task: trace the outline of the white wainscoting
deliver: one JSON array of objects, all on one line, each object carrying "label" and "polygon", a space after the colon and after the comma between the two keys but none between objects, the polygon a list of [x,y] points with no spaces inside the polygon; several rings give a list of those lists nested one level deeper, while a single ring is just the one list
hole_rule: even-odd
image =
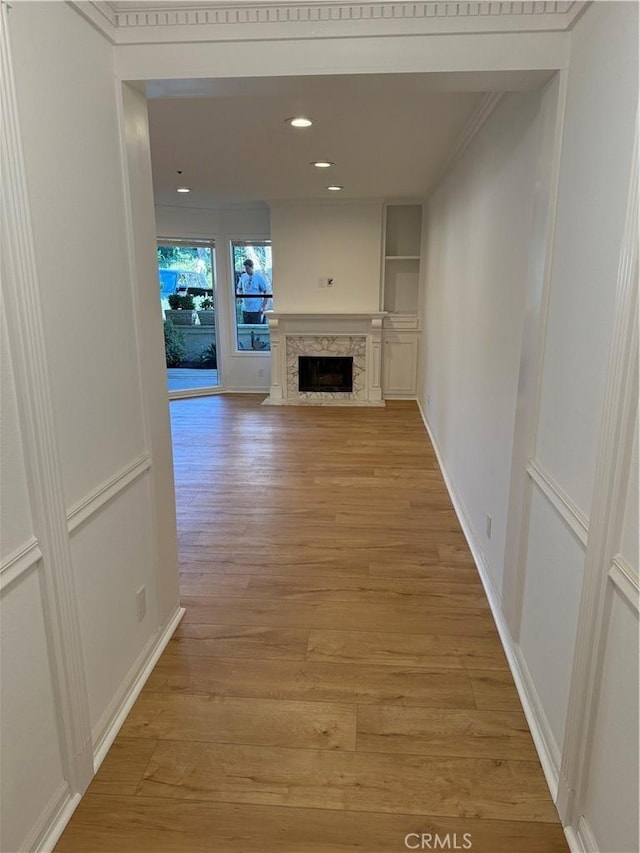
[{"label": "white wainscoting", "polygon": [[585,853],[614,850],[618,853],[634,853],[638,848],[638,804],[640,797],[638,786],[638,758],[640,745],[638,739],[639,654],[638,649],[638,581],[622,556],[617,554],[609,573],[603,617],[603,632],[602,654],[598,664],[598,689],[592,698],[594,727],[590,733],[584,784],[581,788],[577,805],[577,840]]},{"label": "white wainscoting", "polygon": [[151,460],[148,454],[144,454],[138,459],[125,466],[115,475],[107,480],[74,506],[67,513],[68,529],[71,534],[104,507],[114,498],[151,468]]},{"label": "white wainscoting", "polygon": [[135,663],[123,685],[94,730],[94,747],[95,753],[94,762],[96,773],[102,763],[125,720],[160,657],[185,613],[185,609],[179,606],[167,622],[149,642]]},{"label": "white wainscoting", "polygon": [[[71,549],[87,687],[92,741],[95,745],[97,728],[122,690],[133,667],[158,629],[159,620],[154,562],[153,522],[150,506],[150,487],[148,475],[128,484],[92,515],[91,520],[75,528],[71,536]],[[146,612],[141,620],[137,615],[136,594],[141,587],[145,588]]]},{"label": "white wainscoting", "polygon": [[639,610],[640,588],[640,583],[638,575],[622,554],[617,554],[614,558],[609,574],[610,579],[620,593],[638,614]]},{"label": "white wainscoting", "polygon": [[[3,584],[0,603],[2,691],[0,695],[0,721],[2,746],[3,772],[0,779],[2,812],[0,849],[8,851],[36,849],[48,830],[49,823],[55,819],[70,797],[70,792],[61,740],[60,714],[52,652],[49,647],[48,612],[50,605],[46,600],[46,586],[43,582],[42,560],[14,560],[10,565],[24,567],[20,573],[14,572],[11,584]],[[31,544],[20,552],[34,557],[37,549]]]},{"label": "white wainscoting", "polygon": [[586,548],[589,528],[589,520],[547,471],[543,467],[538,460],[534,459],[529,462],[526,470],[529,476],[541,492],[551,504],[568,527],[574,534],[583,547]]},{"label": "white wainscoting", "polygon": [[33,538],[4,559],[0,565],[0,591],[2,591],[11,584],[17,580],[24,574],[36,566],[38,562],[42,559],[42,554],[37,539]]}]

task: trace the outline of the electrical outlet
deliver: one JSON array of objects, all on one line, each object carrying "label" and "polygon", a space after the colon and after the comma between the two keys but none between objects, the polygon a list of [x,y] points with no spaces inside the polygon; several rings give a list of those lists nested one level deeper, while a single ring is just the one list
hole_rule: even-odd
[{"label": "electrical outlet", "polygon": [[491,539],[492,525],[492,518],[489,514],[486,517],[486,534],[488,539]]},{"label": "electrical outlet", "polygon": [[318,286],[321,288],[326,288],[328,285],[328,279],[325,277],[320,277],[318,281]]},{"label": "electrical outlet", "polygon": [[258,376],[260,377],[264,377],[264,369],[260,368],[259,370],[258,368]]},{"label": "electrical outlet", "polygon": [[137,617],[138,621],[142,621],[146,613],[146,594],[145,587],[143,586],[137,590],[136,595]]}]

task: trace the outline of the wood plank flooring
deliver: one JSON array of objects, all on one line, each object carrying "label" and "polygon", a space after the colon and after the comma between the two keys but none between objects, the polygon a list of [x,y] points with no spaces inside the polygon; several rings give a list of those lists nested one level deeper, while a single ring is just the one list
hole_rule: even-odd
[{"label": "wood plank flooring", "polygon": [[182,596],[187,612],[55,850],[61,853],[253,851],[264,853],[390,853],[407,850],[423,832],[431,849],[461,849],[464,840],[475,853],[564,853],[568,850],[474,564],[464,540],[416,406],[396,401],[385,408],[262,407],[260,396],[229,396],[172,402]]}]

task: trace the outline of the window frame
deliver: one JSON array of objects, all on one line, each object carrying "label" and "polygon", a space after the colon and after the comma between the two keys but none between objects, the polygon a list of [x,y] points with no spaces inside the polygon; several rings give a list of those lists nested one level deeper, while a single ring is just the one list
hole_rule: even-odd
[{"label": "window frame", "polygon": [[[231,303],[230,310],[233,333],[233,357],[254,357],[258,356],[267,357],[271,355],[271,340],[268,319],[265,323],[265,330],[269,343],[269,349],[240,349],[239,344],[239,332],[237,314],[237,306],[238,300],[246,298],[247,294],[238,294],[236,277],[235,256],[234,247],[239,246],[261,246],[268,247],[271,251],[271,261],[273,256],[271,239],[267,237],[250,238],[246,237],[229,237],[228,252],[230,275],[230,285]],[[273,300],[273,283],[272,279],[267,281],[272,289],[265,295],[266,299]],[[265,278],[269,279],[264,270]]]}]

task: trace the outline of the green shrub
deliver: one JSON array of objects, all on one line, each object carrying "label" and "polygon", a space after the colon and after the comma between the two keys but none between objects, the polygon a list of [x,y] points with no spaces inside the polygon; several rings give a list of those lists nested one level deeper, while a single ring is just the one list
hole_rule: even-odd
[{"label": "green shrub", "polygon": [[167,320],[164,324],[165,355],[167,367],[176,367],[186,358],[186,349],[184,333],[175,327],[171,321]]},{"label": "green shrub", "polygon": [[217,367],[217,358],[216,345],[212,343],[203,350],[200,356],[202,367],[208,369],[213,369]]},{"label": "green shrub", "polygon": [[195,307],[194,298],[189,295],[171,294],[168,298],[169,305],[172,310],[194,310]]}]

